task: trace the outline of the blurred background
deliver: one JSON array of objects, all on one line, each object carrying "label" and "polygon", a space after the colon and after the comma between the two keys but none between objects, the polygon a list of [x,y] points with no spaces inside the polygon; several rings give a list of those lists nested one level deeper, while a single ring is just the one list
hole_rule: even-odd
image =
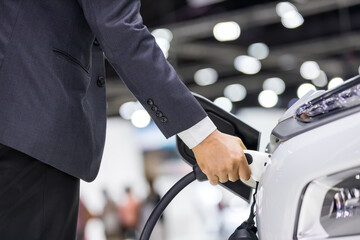
[{"label": "blurred background", "polygon": [[[311,90],[327,90],[340,84],[345,80],[359,74],[360,58],[360,0],[297,0],[286,2],[258,0],[142,0],[141,13],[144,21],[168,60],[191,91],[202,95],[219,105],[262,133],[259,150],[264,151],[270,134],[278,119],[291,104]],[[146,219],[157,202],[176,181],[192,170],[181,159],[177,152],[174,138],[166,140],[112,68],[106,61],[107,81],[108,127],[103,162],[97,179],[91,183],[82,182],[81,191],[82,206],[80,210],[78,239],[96,240],[115,239],[137,239]],[[219,187],[214,187],[206,182],[192,184],[177,196],[166,210],[153,234],[153,240],[172,240],[195,239],[214,240],[227,239],[237,226],[245,220],[249,212],[249,203]]]}]

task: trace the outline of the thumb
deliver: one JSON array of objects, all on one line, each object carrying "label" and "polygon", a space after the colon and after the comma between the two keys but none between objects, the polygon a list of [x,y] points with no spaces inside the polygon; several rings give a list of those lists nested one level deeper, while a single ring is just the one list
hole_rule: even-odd
[{"label": "thumb", "polygon": [[241,147],[242,147],[243,150],[247,150],[246,146],[244,144],[240,138],[239,137],[239,142]]}]

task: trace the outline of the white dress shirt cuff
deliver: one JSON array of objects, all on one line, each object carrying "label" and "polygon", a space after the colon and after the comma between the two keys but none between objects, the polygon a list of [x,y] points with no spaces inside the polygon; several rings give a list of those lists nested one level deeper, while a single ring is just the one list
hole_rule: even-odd
[{"label": "white dress shirt cuff", "polygon": [[217,129],[215,125],[210,119],[209,117],[206,117],[193,126],[177,134],[186,145],[191,149],[198,145],[200,143],[208,136],[214,131]]}]

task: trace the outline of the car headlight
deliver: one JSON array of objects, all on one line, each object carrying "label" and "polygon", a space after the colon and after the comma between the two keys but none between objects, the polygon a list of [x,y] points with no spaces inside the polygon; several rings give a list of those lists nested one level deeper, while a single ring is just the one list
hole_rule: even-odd
[{"label": "car headlight", "polygon": [[358,76],[349,80],[342,85],[335,89],[327,92],[319,97],[314,99],[307,103],[299,107],[296,112],[296,117],[299,121],[306,122],[310,122],[341,111],[352,108],[356,106],[360,106],[360,77]]},{"label": "car headlight", "polygon": [[335,237],[350,236],[360,236],[360,167],[317,179],[308,184],[305,190],[300,203],[297,226],[295,232],[295,239],[323,239]]}]

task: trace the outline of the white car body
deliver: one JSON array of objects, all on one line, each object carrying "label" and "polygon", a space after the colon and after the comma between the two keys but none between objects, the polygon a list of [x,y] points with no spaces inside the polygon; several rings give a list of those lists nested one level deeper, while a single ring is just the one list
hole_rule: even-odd
[{"label": "white car body", "polygon": [[[317,191],[312,194],[320,201],[304,202],[302,197],[307,186],[318,179],[351,169],[360,169],[360,111],[353,111],[343,116],[331,116],[332,119],[316,127],[302,131],[301,128],[313,123],[302,123],[298,125],[300,131],[283,139],[276,136],[272,136],[271,144],[277,147],[271,152],[272,158],[260,180],[256,200],[256,218],[259,240],[328,239],[329,236],[320,223],[321,209],[325,192]],[[286,121],[299,121],[287,113],[291,117],[281,119],[277,127],[289,132],[286,128]],[[360,239],[360,235],[331,237],[332,240],[351,240]],[[303,103],[314,97],[306,96],[307,99],[301,99]],[[360,216],[356,221],[360,229]],[[299,211],[302,215],[302,220],[299,220]],[[302,229],[309,232],[301,232]]]}]

